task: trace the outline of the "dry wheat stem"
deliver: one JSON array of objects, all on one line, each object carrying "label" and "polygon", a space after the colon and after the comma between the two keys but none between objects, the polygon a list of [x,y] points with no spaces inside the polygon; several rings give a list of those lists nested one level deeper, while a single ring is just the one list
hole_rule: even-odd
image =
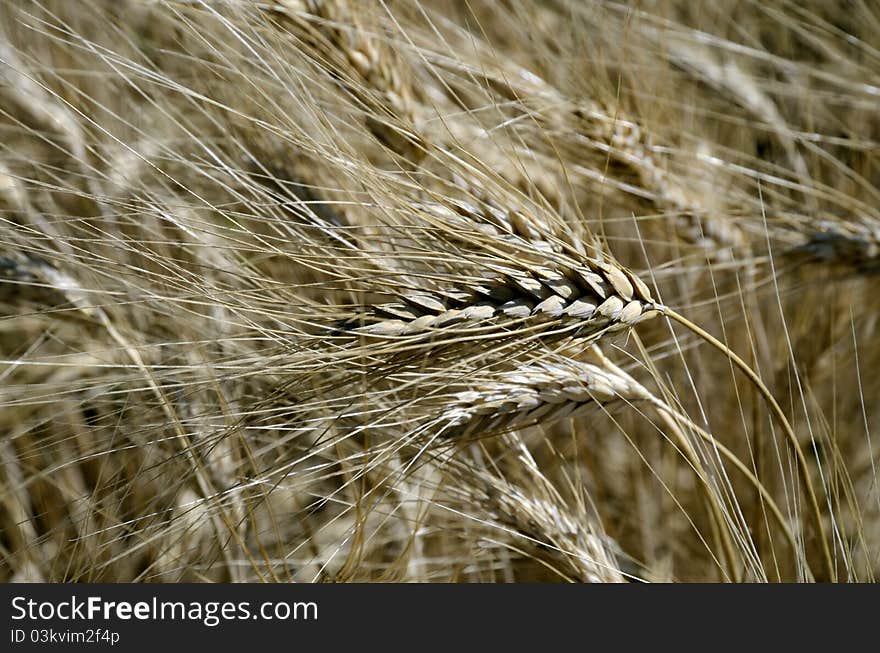
[{"label": "dry wheat stem", "polygon": [[[688,242],[701,247],[711,256],[729,257],[731,251],[741,250],[749,243],[746,236],[736,225],[704,207],[700,199],[669,173],[657,157],[654,137],[636,118],[629,116],[617,106],[604,106],[597,101],[582,99],[573,102],[562,96],[548,83],[532,71],[519,68],[511,62],[492,61],[502,69],[497,73],[481,71],[507,99],[522,105],[522,111],[536,121],[544,134],[526,136],[527,142],[534,141],[536,147],[550,135],[558,137],[562,143],[571,140],[610,156],[613,160],[635,172],[643,188],[662,210],[674,212],[678,235]],[[607,176],[604,172],[599,179],[604,183]],[[537,101],[536,108],[530,105]]]},{"label": "dry wheat stem", "polygon": [[830,579],[836,579],[837,574],[827,539],[815,489],[812,483],[810,469],[802,448],[787,418],[775,398],[754,370],[734,352],[709,333],[684,317],[667,307],[662,307],[661,311],[664,315],[681,324],[720,351],[742,372],[747,376],[767,402],[782,428],[788,442],[795,454],[803,483],[807,492],[829,575]]}]

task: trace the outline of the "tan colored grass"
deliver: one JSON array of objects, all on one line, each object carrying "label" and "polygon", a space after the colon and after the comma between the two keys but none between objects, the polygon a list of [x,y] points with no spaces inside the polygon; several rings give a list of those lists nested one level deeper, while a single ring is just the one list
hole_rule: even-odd
[{"label": "tan colored grass", "polygon": [[682,1],[663,4],[397,1],[204,2],[97,0],[86,13],[77,3],[43,0],[0,6],[0,339],[0,580],[163,581],[871,580],[877,577],[876,366],[877,123],[870,8],[859,4],[849,15],[823,4],[753,6],[726,0],[696,10]]}]

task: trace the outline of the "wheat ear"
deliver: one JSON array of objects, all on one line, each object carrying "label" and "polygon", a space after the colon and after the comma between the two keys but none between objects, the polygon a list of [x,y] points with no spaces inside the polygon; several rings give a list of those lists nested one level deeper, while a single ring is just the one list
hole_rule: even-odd
[{"label": "wheat ear", "polygon": [[509,329],[514,325],[523,330],[533,325],[537,332],[563,334],[591,341],[606,333],[620,331],[657,315],[655,304],[647,287],[637,276],[624,268],[595,259],[586,258],[579,262],[572,261],[551,266],[517,267],[507,264],[486,264],[495,277],[485,281],[470,283],[466,280],[443,291],[405,294],[396,302],[371,306],[367,312],[340,325],[342,330],[365,336],[392,338],[430,334],[442,329],[475,327],[488,324]]},{"label": "wheat ear", "polygon": [[447,493],[462,500],[468,506],[481,505],[481,521],[486,519],[505,532],[511,531],[529,543],[564,559],[574,570],[580,582],[624,582],[624,577],[610,549],[608,540],[596,534],[589,522],[580,515],[575,516],[559,493],[540,471],[532,457],[520,440],[511,437],[508,441],[521,465],[524,477],[515,483],[494,472],[448,456],[444,461],[444,468],[455,482],[448,484]]},{"label": "wheat ear", "polygon": [[[414,85],[409,80],[410,76],[396,52],[388,45],[388,36],[371,32],[363,22],[370,12],[364,10],[362,5],[355,10],[347,0],[281,0],[269,7],[273,14],[287,19],[285,23],[291,25],[303,44],[315,51],[314,57],[364,109],[364,124],[377,139],[395,152],[416,163],[425,155],[427,139],[422,129],[424,121]],[[371,8],[380,11],[385,10],[377,3]]]},{"label": "wheat ear", "polygon": [[578,416],[590,409],[600,407],[607,410],[614,406],[645,404],[650,405],[677,437],[682,452],[700,479],[708,494],[709,508],[722,536],[727,557],[733,567],[735,558],[722,515],[712,494],[712,488],[693,447],[687,440],[677,424],[684,424],[717,449],[723,457],[732,463],[760,493],[793,549],[797,551],[797,543],[777,504],[768,491],[735,454],[688,418],[657,397],[631,376],[610,361],[596,345],[589,350],[592,363],[561,357],[552,361],[537,361],[500,374],[467,390],[445,397],[447,409],[439,420],[442,435],[449,437],[478,438],[538,424],[550,424],[563,418]]},{"label": "wheat ear", "polygon": [[591,406],[607,406],[614,403],[632,403],[650,400],[650,395],[634,380],[604,366],[560,357],[550,360],[533,362],[500,374],[451,397],[444,421],[449,420],[442,433],[449,437],[462,437],[479,436],[541,423],[548,424],[580,413]]},{"label": "wheat ear", "polygon": [[872,223],[867,220],[850,223],[838,220],[813,223],[800,229],[805,242],[788,250],[786,254],[796,260],[811,263],[822,263],[860,274],[868,274],[880,272],[880,223]]},{"label": "wheat ear", "polygon": [[[658,208],[675,213],[677,235],[687,242],[700,247],[712,255],[724,255],[744,248],[748,243],[748,237],[736,224],[725,219],[704,205],[696,195],[669,173],[656,154],[655,137],[639,120],[617,107],[586,99],[571,100],[562,96],[553,86],[533,72],[507,62],[499,73],[485,73],[494,88],[501,91],[507,100],[521,104],[524,112],[533,117],[544,131],[560,139],[560,147],[583,145],[604,154],[613,161],[634,173],[642,187],[640,194],[650,199]],[[582,166],[573,166],[572,170],[604,184],[609,183],[606,175]],[[538,143],[545,141],[546,135],[525,136]],[[532,100],[539,104],[534,109],[528,105]]]}]

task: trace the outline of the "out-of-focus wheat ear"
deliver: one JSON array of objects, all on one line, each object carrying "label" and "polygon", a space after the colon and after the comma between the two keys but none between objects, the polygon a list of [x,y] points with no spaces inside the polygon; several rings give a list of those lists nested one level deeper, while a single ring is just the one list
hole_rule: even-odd
[{"label": "out-of-focus wheat ear", "polygon": [[599,535],[590,520],[584,515],[575,515],[560,494],[539,470],[529,452],[518,439],[509,438],[510,446],[516,449],[523,472],[516,481],[505,479],[494,472],[454,458],[447,458],[443,468],[456,482],[447,485],[449,495],[464,500],[465,506],[481,506],[481,520],[503,531],[517,536],[517,549],[524,545],[565,561],[580,582],[626,582],[613,552],[615,547],[609,538]]},{"label": "out-of-focus wheat ear", "polygon": [[711,256],[726,258],[748,245],[748,238],[734,223],[717,214],[711,207],[704,206],[702,201],[669,173],[656,156],[653,135],[639,124],[638,120],[613,109],[591,103],[575,109],[574,114],[579,120],[574,125],[580,136],[597,147],[604,148],[613,160],[634,172],[639,179],[642,187],[650,193],[656,206],[675,215],[676,235],[688,243],[702,248]]},{"label": "out-of-focus wheat ear", "polygon": [[823,265],[836,270],[858,274],[871,274],[880,272],[880,223],[871,223],[867,219],[860,222],[822,221],[817,224],[799,228],[801,235],[805,242],[788,250],[784,254],[796,262]]},{"label": "out-of-focus wheat ear", "polygon": [[[810,187],[810,174],[806,162],[798,150],[796,139],[772,98],[760,88],[753,77],[744,72],[733,57],[721,60],[708,48],[689,43],[670,35],[669,31],[665,29],[662,33],[650,31],[658,40],[662,39],[665,50],[676,64],[696,77],[732,97],[756,118],[763,121],[770,129],[771,134],[781,143],[790,166],[806,190]],[[814,198],[805,192],[805,200],[810,201]]]},{"label": "out-of-focus wheat ear", "polygon": [[[604,155],[635,174],[645,195],[659,208],[675,215],[676,233],[683,241],[699,247],[711,256],[725,258],[748,245],[748,236],[734,223],[707,206],[698,195],[688,190],[685,184],[670,174],[658,157],[653,135],[637,118],[614,106],[606,106],[590,99],[574,101],[561,95],[554,87],[532,71],[523,69],[510,62],[505,62],[505,74],[486,73],[493,88],[502,94],[508,102],[538,101],[537,111],[523,107],[548,132],[562,137],[566,148],[583,145]],[[606,175],[590,170],[593,181],[607,182]]]},{"label": "out-of-focus wheat ear", "polygon": [[424,131],[425,120],[418,98],[418,92],[401,57],[390,44],[389,37],[372,14],[385,11],[381,3],[356,2],[354,6],[347,0],[278,0],[269,6],[273,15],[286,17],[285,26],[292,25],[297,36],[314,51],[314,57],[363,108],[365,125],[374,136],[391,150],[413,163],[417,163],[425,156],[428,139]]},{"label": "out-of-focus wheat ear", "polygon": [[74,166],[78,168],[91,199],[95,204],[101,214],[108,216],[110,212],[100,199],[105,196],[96,180],[95,170],[90,170],[86,139],[75,111],[67,105],[60,96],[41,83],[37,79],[0,32],[0,98],[9,102],[19,110],[28,122],[27,127],[56,134],[62,137],[68,149],[66,153]]},{"label": "out-of-focus wheat ear", "polygon": [[35,255],[12,251],[0,252],[0,301],[9,303],[22,302],[32,306],[38,310],[42,310],[67,304],[74,306],[90,317],[94,315],[85,292],[74,279]]}]

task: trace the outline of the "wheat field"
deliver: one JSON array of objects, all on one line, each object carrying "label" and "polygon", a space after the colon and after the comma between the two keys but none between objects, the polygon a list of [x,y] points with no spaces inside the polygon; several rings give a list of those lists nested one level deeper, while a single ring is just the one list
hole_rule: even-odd
[{"label": "wheat field", "polygon": [[0,0],[0,581],[78,582],[871,582],[880,572],[880,333],[880,7],[872,1],[354,0]]}]

